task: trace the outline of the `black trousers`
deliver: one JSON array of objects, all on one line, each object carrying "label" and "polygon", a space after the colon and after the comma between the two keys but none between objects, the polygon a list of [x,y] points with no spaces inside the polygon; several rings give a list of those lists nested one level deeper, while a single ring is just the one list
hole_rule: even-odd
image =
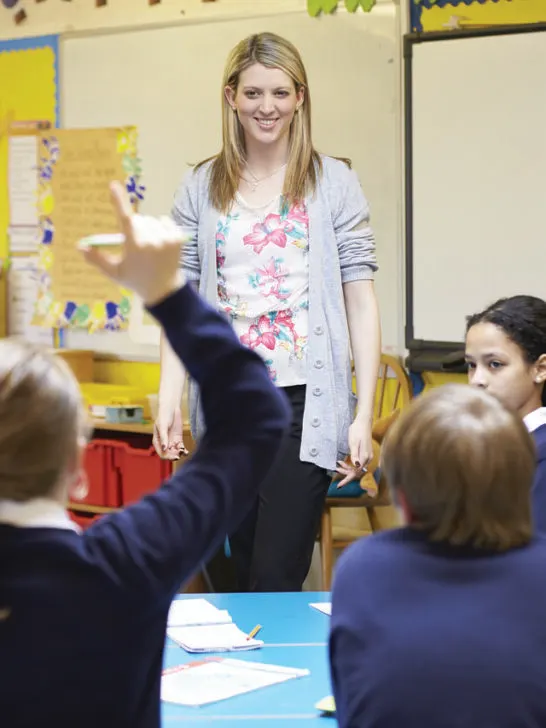
[{"label": "black trousers", "polygon": [[325,499],[331,479],[327,471],[311,463],[302,462],[299,456],[300,452],[305,396],[305,385],[284,388],[292,409],[291,425],[272,468],[261,485],[256,503],[236,532],[230,535],[231,554],[238,591],[300,591],[310,568],[314,545]]}]

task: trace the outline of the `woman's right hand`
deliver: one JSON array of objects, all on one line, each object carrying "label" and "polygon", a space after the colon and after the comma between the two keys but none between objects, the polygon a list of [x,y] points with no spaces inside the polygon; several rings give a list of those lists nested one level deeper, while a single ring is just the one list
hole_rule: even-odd
[{"label": "woman's right hand", "polygon": [[153,445],[157,453],[161,458],[171,460],[178,460],[182,454],[187,456],[188,452],[184,445],[183,436],[183,427],[181,410],[179,406],[162,407],[160,406],[158,410],[158,415],[154,425]]}]

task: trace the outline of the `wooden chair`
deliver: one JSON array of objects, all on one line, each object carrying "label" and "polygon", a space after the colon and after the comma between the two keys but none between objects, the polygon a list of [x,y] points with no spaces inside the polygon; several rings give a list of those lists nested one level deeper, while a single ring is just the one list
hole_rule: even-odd
[{"label": "wooden chair", "polygon": [[333,564],[333,550],[345,548],[359,537],[345,533],[335,534],[332,524],[332,509],[337,508],[365,508],[372,532],[380,530],[380,523],[375,509],[391,505],[390,495],[384,476],[380,476],[378,484],[373,476],[378,468],[379,444],[386,432],[386,427],[395,419],[388,416],[408,405],[413,396],[411,382],[408,375],[398,359],[390,355],[381,354],[374,412],[376,451],[374,458],[365,476],[360,482],[365,488],[367,480],[370,492],[376,491],[375,497],[355,487],[357,494],[334,497],[329,495],[326,500],[322,515],[320,531],[320,540],[322,579],[322,590],[329,591],[331,587]]}]

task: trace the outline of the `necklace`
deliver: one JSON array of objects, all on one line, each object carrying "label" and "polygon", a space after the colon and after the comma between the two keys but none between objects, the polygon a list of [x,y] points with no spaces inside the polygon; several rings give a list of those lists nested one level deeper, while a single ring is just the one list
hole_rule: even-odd
[{"label": "necklace", "polygon": [[259,179],[246,164],[246,168],[253,180],[249,180],[245,177],[241,177],[251,188],[252,192],[256,191],[257,188],[260,183],[272,177],[288,165],[285,163],[279,167],[269,174]]}]

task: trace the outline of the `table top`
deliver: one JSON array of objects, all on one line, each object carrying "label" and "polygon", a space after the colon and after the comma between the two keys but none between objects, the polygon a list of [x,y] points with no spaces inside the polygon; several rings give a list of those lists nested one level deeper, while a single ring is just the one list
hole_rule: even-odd
[{"label": "table top", "polygon": [[[330,594],[319,592],[275,593],[182,595],[184,599],[204,598],[221,609],[227,609],[238,627],[249,633],[257,623],[263,626],[259,636],[265,643],[261,649],[234,653],[222,653],[225,657],[306,669],[310,670],[310,675],[225,700],[215,704],[194,708],[162,703],[162,726],[218,724],[225,728],[265,724],[270,728],[302,724],[310,728],[332,728],[336,723],[334,719],[322,717],[314,707],[317,702],[331,693],[327,647],[329,620],[327,616],[310,607],[310,603],[330,600]],[[169,667],[194,661],[201,656],[190,654],[167,638],[165,653],[164,666]]]}]

